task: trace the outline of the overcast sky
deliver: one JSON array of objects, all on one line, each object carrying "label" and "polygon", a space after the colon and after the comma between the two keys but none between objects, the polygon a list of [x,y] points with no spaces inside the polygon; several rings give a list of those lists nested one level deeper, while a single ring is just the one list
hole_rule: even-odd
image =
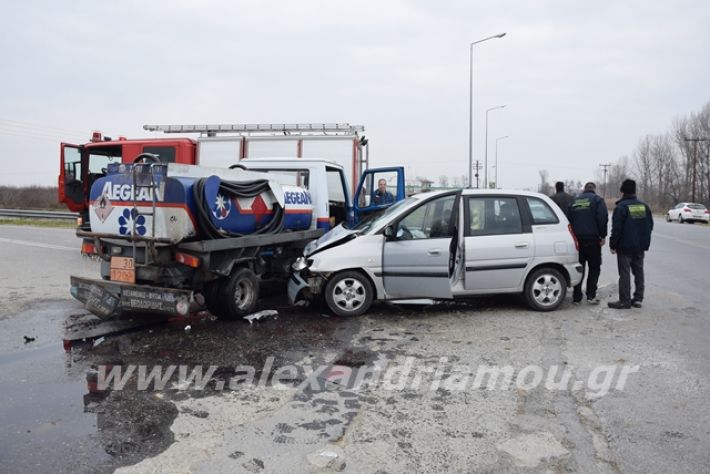
[{"label": "overcast sky", "polygon": [[642,134],[666,132],[674,118],[697,110],[710,100],[710,4],[707,0],[645,1],[357,1],[193,1],[145,2],[5,2],[0,20],[0,54],[2,61],[0,113],[0,184],[56,184],[60,141],[86,142],[94,128],[110,136],[144,137],[143,123],[227,123],[348,122],[364,125],[370,142],[372,166],[404,164],[410,176],[458,176],[468,174],[469,43],[505,31],[508,36],[477,45],[474,50],[474,159],[484,160],[485,109],[503,104],[508,107],[489,113],[489,161],[494,159],[496,137],[510,135],[499,145],[500,182],[503,187],[535,187],[539,169],[548,169],[551,179],[592,179],[601,164],[631,153]]}]

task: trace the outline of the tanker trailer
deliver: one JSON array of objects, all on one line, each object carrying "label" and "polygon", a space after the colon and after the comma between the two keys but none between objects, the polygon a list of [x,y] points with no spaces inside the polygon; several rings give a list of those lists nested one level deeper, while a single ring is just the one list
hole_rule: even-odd
[{"label": "tanker trailer", "polygon": [[257,303],[261,278],[288,278],[290,264],[301,254],[304,246],[323,232],[315,227],[310,194],[303,188],[279,183],[277,175],[237,169],[213,169],[187,165],[151,163],[113,164],[107,170],[107,174],[93,183],[90,194],[90,231],[78,230],[76,235],[93,244],[93,252],[100,260],[101,280],[71,276],[71,293],[93,313],[104,319],[120,317],[123,313],[157,313],[187,315],[196,302],[205,304],[212,313],[223,318],[238,318],[253,311]]}]

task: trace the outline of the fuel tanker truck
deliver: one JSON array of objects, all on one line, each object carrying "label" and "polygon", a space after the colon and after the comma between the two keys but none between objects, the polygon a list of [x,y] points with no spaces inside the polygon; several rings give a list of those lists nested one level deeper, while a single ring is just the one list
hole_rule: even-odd
[{"label": "fuel tanker truck", "polygon": [[[143,153],[132,164],[110,163],[104,176],[94,180],[89,197],[90,230],[78,229],[77,236],[83,239],[82,252],[99,258],[101,279],[71,276],[71,294],[96,315],[104,319],[116,318],[126,313],[157,313],[185,316],[198,305],[204,304],[210,312],[221,318],[232,319],[239,318],[253,311],[257,304],[261,279],[288,279],[292,262],[301,255],[306,244],[324,234],[323,222],[330,228],[354,215],[346,189],[330,189],[343,184],[328,178],[338,166],[321,160],[306,160],[298,165],[309,170],[305,182],[303,173],[292,173],[294,160],[262,160],[259,171],[250,170],[239,164],[227,169],[161,162],[156,155]],[[395,201],[404,198],[403,170],[396,169],[399,177]],[[332,199],[343,192],[345,205],[340,213]],[[376,170],[367,170],[360,186],[364,191],[366,181],[372,182]],[[355,202],[363,197],[356,194]]]}]

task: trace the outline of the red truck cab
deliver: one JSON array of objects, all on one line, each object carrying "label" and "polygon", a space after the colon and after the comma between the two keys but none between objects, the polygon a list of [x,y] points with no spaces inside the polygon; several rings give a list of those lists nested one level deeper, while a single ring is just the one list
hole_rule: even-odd
[{"label": "red truck cab", "polygon": [[120,138],[116,140],[102,137],[100,132],[94,132],[91,142],[81,145],[61,143],[60,158],[60,168],[58,182],[58,201],[65,204],[69,210],[80,213],[85,223],[89,205],[88,198],[92,184],[97,179],[105,175],[108,163],[132,163],[135,157],[143,153],[152,153],[157,155],[161,161],[172,163],[196,164],[196,142],[188,138],[146,139],[130,139]]}]

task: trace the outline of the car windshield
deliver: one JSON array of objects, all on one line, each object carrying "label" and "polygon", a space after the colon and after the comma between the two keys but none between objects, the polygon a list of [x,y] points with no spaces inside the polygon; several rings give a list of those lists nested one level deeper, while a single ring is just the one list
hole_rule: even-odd
[{"label": "car windshield", "polygon": [[383,212],[375,217],[362,221],[351,229],[354,230],[361,234],[369,231],[372,229],[377,228],[382,224],[388,221],[392,215],[400,209],[408,206],[418,200],[415,198],[409,197],[392,205]]}]

